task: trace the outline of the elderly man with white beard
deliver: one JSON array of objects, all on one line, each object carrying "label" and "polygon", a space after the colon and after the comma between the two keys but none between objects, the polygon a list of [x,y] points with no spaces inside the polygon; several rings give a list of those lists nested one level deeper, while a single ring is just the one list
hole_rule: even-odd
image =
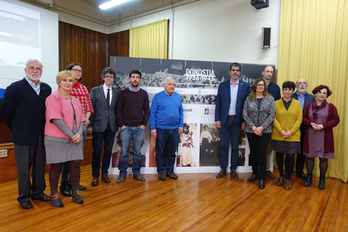
[{"label": "elderly man with white beard", "polygon": [[[307,86],[308,88],[308,83],[306,79],[300,79],[296,81],[296,85],[297,91],[291,97],[301,102],[302,108],[303,111],[305,107],[308,103],[312,103],[315,99],[313,95],[306,92]],[[297,177],[301,178],[305,180],[306,178],[305,174],[303,172],[305,157],[303,154],[303,149],[302,151],[301,149],[301,153],[297,155],[296,165],[296,169]],[[302,150],[303,144],[305,132],[305,127],[302,122],[300,129],[301,133],[301,141],[300,139],[301,145]]]}]

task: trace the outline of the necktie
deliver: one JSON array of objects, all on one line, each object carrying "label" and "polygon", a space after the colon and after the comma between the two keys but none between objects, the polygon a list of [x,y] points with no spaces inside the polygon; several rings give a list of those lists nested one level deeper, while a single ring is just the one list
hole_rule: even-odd
[{"label": "necktie", "polygon": [[110,89],[107,89],[107,94],[106,101],[107,99],[107,104],[110,105]]}]

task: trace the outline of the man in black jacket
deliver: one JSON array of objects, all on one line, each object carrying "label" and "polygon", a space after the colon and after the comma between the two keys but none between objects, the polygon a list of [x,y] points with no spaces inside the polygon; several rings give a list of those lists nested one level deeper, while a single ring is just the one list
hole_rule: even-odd
[{"label": "man in black jacket", "polygon": [[[29,209],[33,206],[30,200],[50,201],[50,197],[43,193],[46,187],[44,178],[45,170],[45,152],[43,140],[44,136],[45,114],[45,100],[51,94],[51,90],[50,86],[40,81],[43,66],[37,59],[29,59],[24,70],[26,75],[22,80],[14,82],[6,89],[2,103],[0,107],[0,112],[7,125],[12,132],[13,136],[13,142],[15,145],[15,158],[17,166],[18,178],[18,188],[19,196],[17,199],[23,209]],[[32,183],[30,180],[30,169],[32,166]]]}]

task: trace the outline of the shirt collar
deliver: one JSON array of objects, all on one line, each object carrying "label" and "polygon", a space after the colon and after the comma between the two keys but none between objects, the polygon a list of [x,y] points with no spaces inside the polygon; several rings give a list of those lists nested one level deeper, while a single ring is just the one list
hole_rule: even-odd
[{"label": "shirt collar", "polygon": [[35,82],[32,81],[26,77],[25,78],[30,85],[35,88],[41,87],[40,86],[41,83],[39,79],[38,84],[36,87]]},{"label": "shirt collar", "polygon": [[[238,78],[236,85],[239,85],[239,80]],[[232,82],[231,78],[230,81],[230,85],[233,85]]]},{"label": "shirt collar", "polygon": [[139,92],[140,88],[140,86],[135,90],[130,87],[132,86],[130,86],[128,87],[131,92]]},{"label": "shirt collar", "polygon": [[170,97],[172,97],[173,96],[175,92],[174,91],[172,95],[169,95],[164,89],[164,91],[166,94],[167,95]]},{"label": "shirt collar", "polygon": [[306,91],[303,95],[304,96],[302,96],[296,91],[297,96],[299,97],[304,97],[307,93]]}]

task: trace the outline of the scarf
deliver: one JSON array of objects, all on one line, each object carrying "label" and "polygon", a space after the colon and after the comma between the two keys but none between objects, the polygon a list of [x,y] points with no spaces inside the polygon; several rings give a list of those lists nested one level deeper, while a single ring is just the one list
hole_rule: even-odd
[{"label": "scarf", "polygon": [[316,101],[315,100],[312,106],[313,116],[313,122],[316,122],[318,118],[319,111],[325,107],[327,103],[325,99],[324,102],[320,105],[318,106]]}]

